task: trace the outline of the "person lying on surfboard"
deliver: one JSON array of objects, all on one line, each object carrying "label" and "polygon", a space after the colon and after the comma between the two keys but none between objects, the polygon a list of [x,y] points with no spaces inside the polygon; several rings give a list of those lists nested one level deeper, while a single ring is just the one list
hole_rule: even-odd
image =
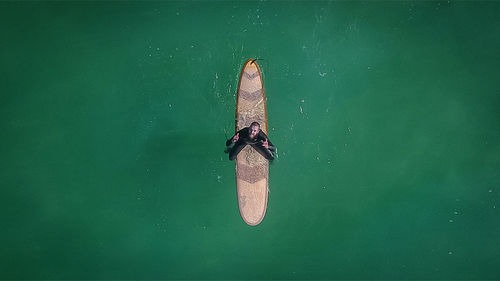
[{"label": "person lying on surfboard", "polygon": [[273,153],[275,150],[275,148],[271,141],[269,141],[267,135],[260,129],[260,125],[258,122],[254,122],[248,127],[246,127],[240,130],[231,138],[226,141],[226,151],[229,151],[229,160],[234,160],[239,152],[248,144],[250,145],[265,158],[271,161],[275,159]]}]

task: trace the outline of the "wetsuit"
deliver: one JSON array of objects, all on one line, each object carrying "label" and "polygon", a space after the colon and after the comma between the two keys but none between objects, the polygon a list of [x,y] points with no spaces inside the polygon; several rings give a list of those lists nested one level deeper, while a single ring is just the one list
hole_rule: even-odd
[{"label": "wetsuit", "polygon": [[[244,148],[247,144],[251,146],[264,157],[269,160],[274,160],[274,156],[272,152],[275,151],[275,147],[268,138],[266,134],[260,130],[256,137],[252,140],[249,135],[250,134],[248,126],[238,131],[239,135],[239,139],[235,142],[232,141],[234,136],[226,141],[226,145],[229,151],[229,160],[234,160],[239,152]],[[268,144],[269,149],[265,148],[263,144],[267,138]]]}]

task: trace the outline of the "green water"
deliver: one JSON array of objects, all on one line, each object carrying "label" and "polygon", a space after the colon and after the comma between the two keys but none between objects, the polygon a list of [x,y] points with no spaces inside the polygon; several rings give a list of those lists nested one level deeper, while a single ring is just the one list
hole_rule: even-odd
[{"label": "green water", "polygon": [[[500,90],[498,75],[500,60],[500,2],[108,2],[0,2],[0,128],[1,132],[0,193],[0,279],[500,279]],[[234,129],[235,94],[241,67],[248,57],[259,57],[267,98],[270,138],[278,148],[278,159],[270,166],[270,191],[267,215],[260,226],[248,227],[240,217],[237,207],[234,165],[223,152],[226,130],[230,135]]]}]

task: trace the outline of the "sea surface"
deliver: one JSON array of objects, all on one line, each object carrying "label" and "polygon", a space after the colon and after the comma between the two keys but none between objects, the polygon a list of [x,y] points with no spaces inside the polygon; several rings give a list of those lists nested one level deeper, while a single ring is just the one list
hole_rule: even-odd
[{"label": "sea surface", "polygon": [[[0,6],[0,279],[130,280],[163,279],[251,279],[256,280],[381,279],[500,279],[500,2],[444,1],[316,1],[190,2],[156,1],[1,1]],[[270,165],[270,191],[266,217],[258,227],[247,226],[240,217],[236,196],[235,165],[224,152],[225,140],[233,135],[237,85],[241,68],[247,58],[259,58],[267,100],[269,138],[278,148],[277,159]]]}]

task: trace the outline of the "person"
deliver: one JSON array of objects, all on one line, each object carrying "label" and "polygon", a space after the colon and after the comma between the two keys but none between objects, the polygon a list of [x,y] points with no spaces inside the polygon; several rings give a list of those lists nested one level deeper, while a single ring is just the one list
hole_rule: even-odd
[{"label": "person", "polygon": [[234,160],[238,154],[247,144],[251,146],[264,157],[272,162],[274,159],[274,153],[276,149],[265,133],[260,129],[260,125],[258,122],[254,122],[248,127],[246,127],[240,130],[231,138],[226,141],[226,151],[229,151],[229,160]]}]

